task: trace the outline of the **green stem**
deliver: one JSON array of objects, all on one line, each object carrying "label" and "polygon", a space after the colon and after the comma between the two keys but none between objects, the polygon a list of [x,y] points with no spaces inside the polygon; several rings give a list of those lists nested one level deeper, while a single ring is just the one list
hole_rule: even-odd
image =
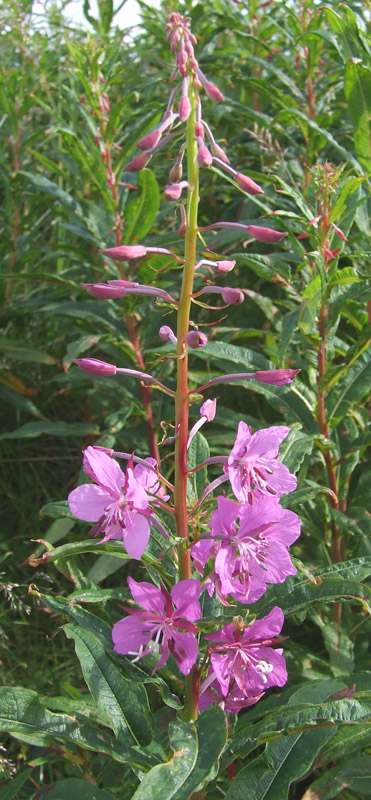
[{"label": "green stem", "polygon": [[[187,219],[185,241],[185,260],[177,323],[177,385],[175,401],[175,420],[177,435],[175,447],[175,478],[174,482],[175,512],[177,535],[183,541],[178,547],[179,580],[192,578],[190,554],[188,546],[189,536],[187,501],[187,448],[189,412],[188,367],[188,355],[186,339],[189,328],[191,297],[193,291],[194,271],[196,257],[199,174],[194,126],[196,119],[197,97],[190,79],[190,95],[192,110],[187,122],[187,165],[189,186],[187,204]],[[197,718],[198,695],[197,690],[197,671],[195,667],[185,681],[185,697],[184,720],[189,721]]]}]

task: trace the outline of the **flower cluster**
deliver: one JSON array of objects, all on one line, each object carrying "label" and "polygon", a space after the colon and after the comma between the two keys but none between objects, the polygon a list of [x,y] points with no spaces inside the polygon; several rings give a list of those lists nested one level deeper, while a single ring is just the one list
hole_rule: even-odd
[{"label": "flower cluster", "polygon": [[[164,430],[170,424],[175,434],[162,440],[161,445],[175,444],[174,487],[163,473],[162,461],[90,446],[84,453],[84,471],[93,482],[80,485],[69,494],[69,506],[74,516],[94,524],[89,534],[103,537],[101,541],[120,540],[129,556],[138,561],[144,556],[155,584],[127,579],[135,606],[123,607],[127,615],[115,623],[112,634],[115,651],[136,661],[151,654],[156,657],[154,673],[172,657],[183,675],[194,675],[188,685],[200,686],[200,709],[217,702],[227,711],[235,712],[258,701],[267,688],[284,685],[287,676],[279,638],[283,623],[282,611],[275,607],[264,619],[244,618],[238,614],[222,628],[216,620],[213,632],[204,636],[200,600],[216,594],[223,607],[240,604],[243,611],[263,595],[268,585],[282,582],[296,571],[288,549],[300,536],[300,521],[296,514],[280,505],[281,496],[296,489],[296,478],[279,459],[279,447],[291,430],[285,426],[275,426],[253,432],[243,420],[239,423],[236,439],[229,455],[213,455],[188,472],[187,451],[203,425],[213,423],[216,415],[216,398],[203,399],[197,420],[189,430],[188,407],[208,389],[219,384],[253,380],[278,386],[292,383],[298,371],[294,369],[265,370],[215,376],[192,392],[188,388],[188,350],[207,346],[207,337],[190,318],[189,305],[205,295],[219,296],[225,305],[238,305],[246,297],[241,289],[210,284],[209,275],[230,273],[237,262],[220,257],[208,247],[208,258],[197,258],[197,240],[201,230],[208,233],[223,227],[242,231],[267,245],[281,241],[285,233],[241,222],[217,222],[200,229],[197,224],[198,168],[221,168],[245,194],[263,194],[263,189],[249,177],[233,169],[203,116],[199,90],[203,90],[212,101],[223,102],[223,95],[201,70],[194,54],[196,40],[189,27],[189,20],[174,12],[167,23],[168,39],[176,61],[172,79],[180,81],[170,93],[168,105],[159,124],[136,143],[141,153],[126,166],[127,172],[141,170],[161,146],[179,138],[179,125],[187,121],[187,140],[181,142],[164,196],[180,203],[180,235],[187,234],[184,258],[166,248],[127,244],[104,249],[103,254],[118,262],[125,261],[133,271],[146,259],[158,254],[169,256],[182,266],[184,277],[180,296],[171,296],[166,289],[120,278],[103,283],[83,284],[89,295],[106,301],[136,295],[150,297],[179,313],[176,333],[167,323],[159,327],[159,340],[173,353],[176,347],[177,383],[175,390],[144,370],[119,367],[92,357],[75,360],[80,368],[98,378],[120,375],[140,381],[142,386],[156,386],[169,397],[176,397],[175,424],[161,423]],[[166,548],[176,554],[175,562],[180,579],[175,583],[148,546],[153,528],[167,539]],[[206,486],[199,500],[187,504],[187,482],[193,471],[218,466],[221,473]],[[188,145],[195,158],[189,159],[187,180],[183,180],[183,159]],[[165,527],[161,513],[172,515],[174,523]],[[229,494],[213,494],[222,485],[229,488]],[[202,288],[194,291],[194,278],[203,280]],[[126,472],[121,469],[116,458],[127,460]],[[188,193],[187,206],[181,199],[183,189]],[[168,501],[167,491],[174,492],[174,504]],[[198,712],[193,708],[189,720]]]}]

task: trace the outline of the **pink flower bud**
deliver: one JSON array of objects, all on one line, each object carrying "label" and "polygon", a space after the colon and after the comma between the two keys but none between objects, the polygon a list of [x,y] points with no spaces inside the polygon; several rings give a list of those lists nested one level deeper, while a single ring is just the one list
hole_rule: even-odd
[{"label": "pink flower bud", "polygon": [[244,296],[242,291],[238,289],[226,287],[226,288],[222,289],[221,294],[223,299],[225,303],[230,304],[241,304],[244,300]]},{"label": "pink flower bud", "polygon": [[74,363],[75,363],[84,371],[94,376],[108,376],[115,375],[117,370],[116,366],[100,360],[93,358],[84,358],[80,359],[74,359]]},{"label": "pink flower bud", "polygon": [[125,168],[125,172],[135,172],[143,169],[149,161],[151,157],[148,153],[144,152],[138,156],[133,159]]},{"label": "pink flower bud", "polygon": [[214,142],[211,147],[212,154],[228,164],[230,163],[228,158],[224,150],[215,142]]},{"label": "pink flower bud", "polygon": [[171,169],[169,175],[169,180],[170,180],[172,184],[179,182],[181,180],[183,172],[181,164],[179,164],[175,163]]},{"label": "pink flower bud", "polygon": [[278,242],[282,240],[287,234],[286,232],[282,232],[274,230],[269,228],[252,225],[248,225],[247,230],[248,234],[258,241],[269,244]]},{"label": "pink flower bud", "polygon": [[223,95],[216,85],[209,81],[205,79],[203,83],[207,96],[212,100],[216,102],[222,102],[225,100]]},{"label": "pink flower bud", "polygon": [[195,124],[195,135],[196,137],[200,137],[203,141],[204,137],[204,130],[202,122],[198,121]]},{"label": "pink flower bud", "polygon": [[197,161],[200,167],[210,167],[213,160],[212,155],[204,143],[200,143],[198,149]]},{"label": "pink flower bud", "polygon": [[342,230],[333,223],[331,223],[331,225],[334,229],[338,236],[345,241],[347,241],[347,237],[345,235]]},{"label": "pink flower bud", "polygon": [[216,262],[215,261],[215,266],[218,272],[227,272],[231,271],[234,267],[237,261],[233,260],[220,260]]},{"label": "pink flower bud", "polygon": [[264,193],[264,190],[256,183],[248,177],[240,173],[236,173],[235,179],[241,189],[247,193],[251,195]]},{"label": "pink flower bud", "polygon": [[91,296],[100,299],[113,299],[125,296],[127,288],[132,288],[138,284],[124,281],[119,281],[116,283],[121,285],[97,284],[81,284]]},{"label": "pink flower bud", "polygon": [[178,109],[179,118],[181,122],[185,122],[188,118],[191,112],[191,104],[189,98],[186,96],[182,96],[179,102]]},{"label": "pink flower bud", "polygon": [[140,141],[135,144],[140,149],[146,151],[152,149],[159,141],[161,137],[161,132],[157,128],[143,137]]},{"label": "pink flower bud", "polygon": [[174,333],[170,327],[165,325],[160,327],[159,332],[160,339],[164,341],[170,341],[174,344],[176,345],[177,343],[177,339]]},{"label": "pink flower bud", "polygon": [[195,349],[205,346],[208,342],[207,337],[204,333],[194,330],[196,331],[191,331],[187,334],[186,339],[187,343],[190,348]]},{"label": "pink flower bud", "polygon": [[207,399],[203,404],[200,409],[200,416],[205,416],[208,422],[212,421],[215,417],[216,411],[216,399]]},{"label": "pink flower bud", "polygon": [[258,381],[269,384],[278,386],[287,384],[292,382],[296,376],[300,371],[300,369],[276,369],[278,370],[259,371],[255,373],[255,377]]},{"label": "pink flower bud", "polygon": [[182,191],[188,185],[188,181],[182,181],[179,183],[171,184],[165,188],[164,193],[165,197],[170,200],[176,200],[180,199]]},{"label": "pink flower bud", "polygon": [[120,261],[127,261],[145,256],[147,252],[146,248],[141,245],[123,245],[125,246],[120,246],[106,249],[102,251],[103,254],[115,260]]}]

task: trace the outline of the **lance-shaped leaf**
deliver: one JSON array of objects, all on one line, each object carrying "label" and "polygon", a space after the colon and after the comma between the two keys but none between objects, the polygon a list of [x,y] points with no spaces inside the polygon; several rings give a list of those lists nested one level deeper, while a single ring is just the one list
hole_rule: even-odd
[{"label": "lance-shaped leaf", "polygon": [[106,654],[103,644],[94,633],[71,624],[67,624],[64,628],[67,637],[74,639],[76,652],[79,659],[84,677],[90,691],[99,708],[106,713],[116,734],[125,733],[129,730],[134,738],[142,745],[148,744],[152,738],[152,732],[148,702],[145,688],[138,683],[134,684],[123,677],[117,667]]},{"label": "lance-shaped leaf", "polygon": [[138,182],[139,190],[126,206],[125,211],[125,230],[122,244],[134,243],[145,237],[151,229],[158,212],[160,201],[160,196],[158,184],[151,169],[144,169],[139,172],[138,177]]},{"label": "lance-shaped leaf", "polygon": [[98,788],[96,784],[79,778],[67,778],[56,782],[47,786],[47,796],[48,800],[114,800],[112,793]]},{"label": "lance-shaped leaf", "polygon": [[169,726],[169,732],[170,744],[173,751],[173,757],[168,761],[154,767],[145,775],[139,787],[133,795],[132,800],[177,800],[184,795],[179,793],[195,767],[198,754],[198,742],[196,729],[180,721],[176,721]]}]

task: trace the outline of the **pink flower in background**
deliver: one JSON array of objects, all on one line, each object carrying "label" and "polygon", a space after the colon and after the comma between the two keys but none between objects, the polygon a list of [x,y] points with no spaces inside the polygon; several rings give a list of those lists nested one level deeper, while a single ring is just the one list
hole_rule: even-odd
[{"label": "pink flower in background", "polygon": [[[135,655],[138,659],[150,653],[159,644],[160,658],[154,671],[163,666],[172,652],[180,671],[187,676],[197,660],[198,650],[197,640],[195,634],[198,630],[192,623],[201,618],[201,609],[198,599],[200,592],[200,582],[191,578],[175,584],[170,593],[164,588],[159,588],[146,582],[140,583],[129,577],[128,582],[134,601],[145,610],[125,608],[130,615],[118,621],[113,628],[112,635],[115,651],[123,655]],[[152,637],[155,641],[147,647]]]},{"label": "pink flower in background", "polygon": [[225,625],[221,630],[205,636],[210,642],[210,658],[212,670],[204,683],[204,690],[216,680],[219,685],[222,696],[227,697],[231,688],[235,683],[244,697],[253,698],[272,686],[283,686],[287,680],[287,674],[285,661],[282,655],[282,649],[272,649],[272,645],[278,643],[276,637],[281,631],[284,620],[282,610],[275,606],[268,615],[242,630],[237,629],[233,623]]},{"label": "pink flower in background", "polygon": [[239,501],[252,503],[257,494],[272,495],[278,497],[295,489],[297,484],[296,478],[289,472],[288,468],[277,460],[279,446],[291,430],[286,426],[276,426],[260,430],[252,435],[250,427],[241,420],[238,427],[237,437],[227,462],[224,466],[224,471],[229,477],[234,494]]},{"label": "pink flower in background", "polygon": [[133,470],[131,462],[127,467],[126,474],[123,473],[117,462],[104,452],[89,446],[84,453],[84,472],[94,480],[95,484],[83,484],[72,491],[68,498],[70,510],[77,518],[90,522],[97,522],[89,534],[96,536],[103,533],[103,542],[113,539],[122,539],[127,553],[137,560],[141,558],[149,540],[150,526],[147,516],[150,512],[147,491],[156,491],[158,483],[153,471],[148,468],[148,475],[145,467],[139,465]]}]

